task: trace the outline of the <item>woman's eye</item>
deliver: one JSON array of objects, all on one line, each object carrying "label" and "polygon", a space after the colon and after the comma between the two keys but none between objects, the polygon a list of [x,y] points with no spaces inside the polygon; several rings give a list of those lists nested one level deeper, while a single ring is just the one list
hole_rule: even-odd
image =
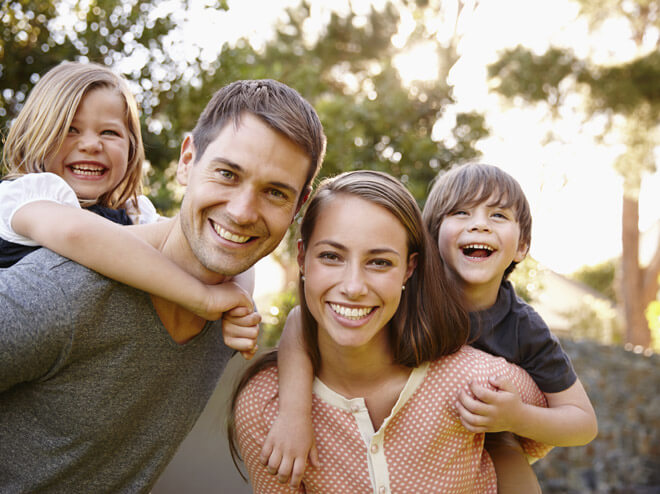
[{"label": "woman's eye", "polygon": [[386,259],[375,259],[369,262],[372,264],[378,267],[389,267],[393,265],[394,264],[390,261]]},{"label": "woman's eye", "polygon": [[339,256],[336,253],[332,252],[321,252],[318,257],[323,260],[328,261],[335,261],[339,260]]}]

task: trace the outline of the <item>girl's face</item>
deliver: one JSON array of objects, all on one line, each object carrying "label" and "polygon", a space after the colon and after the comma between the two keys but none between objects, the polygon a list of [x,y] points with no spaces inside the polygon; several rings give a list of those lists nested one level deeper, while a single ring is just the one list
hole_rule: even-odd
[{"label": "girl's face", "polygon": [[305,252],[299,252],[299,260],[305,277],[304,294],[309,310],[317,322],[321,349],[331,347],[356,348],[365,347],[375,340],[385,338],[385,332],[381,331],[388,323],[398,308],[402,291],[402,287],[413,271],[415,264],[414,256],[408,256],[406,231],[397,218],[384,208],[352,195],[343,194],[330,200],[323,206]]},{"label": "girl's face", "polygon": [[59,175],[73,188],[79,199],[96,200],[102,195],[114,190],[123,179],[127,171],[130,145],[128,129],[125,116],[125,103],[120,93],[111,88],[98,88],[90,91],[82,98],[61,148],[45,162],[45,170]]}]

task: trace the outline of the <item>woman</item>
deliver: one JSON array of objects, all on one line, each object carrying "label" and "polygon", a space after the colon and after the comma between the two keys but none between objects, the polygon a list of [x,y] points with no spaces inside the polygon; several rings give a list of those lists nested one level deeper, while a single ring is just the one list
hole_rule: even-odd
[{"label": "woman", "polygon": [[[492,462],[483,447],[484,435],[470,433],[461,425],[455,406],[458,394],[472,382],[486,384],[490,375],[507,375],[515,384],[524,401],[543,406],[544,397],[524,370],[465,345],[469,324],[454,287],[443,270],[435,246],[424,228],[418,206],[406,189],[389,175],[370,171],[349,172],[321,183],[302,220],[298,260],[301,269],[300,288],[305,343],[316,374],[312,411],[316,442],[321,465],[307,467],[299,492],[497,492],[497,482]],[[279,483],[258,460],[260,446],[277,414],[277,371],[272,354],[245,375],[237,389],[232,406],[236,431],[230,423],[230,438],[236,439],[255,492],[290,492],[290,488]],[[526,442],[526,453],[540,458],[548,449],[542,445]]]}]

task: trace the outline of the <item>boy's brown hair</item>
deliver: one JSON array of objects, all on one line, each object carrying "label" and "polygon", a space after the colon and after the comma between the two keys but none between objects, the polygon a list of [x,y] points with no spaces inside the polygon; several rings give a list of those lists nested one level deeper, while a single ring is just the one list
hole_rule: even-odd
[{"label": "boy's brown hair", "polygon": [[[532,219],[528,201],[519,183],[510,175],[497,166],[483,164],[471,163],[454,167],[447,171],[439,174],[434,181],[423,210],[424,221],[431,235],[437,242],[440,225],[446,216],[463,207],[470,207],[481,203],[492,197],[497,199],[493,204],[513,210],[520,229],[519,245],[524,245],[528,251],[531,243],[531,235]],[[507,278],[517,264],[514,260],[507,268],[502,279]]]}]

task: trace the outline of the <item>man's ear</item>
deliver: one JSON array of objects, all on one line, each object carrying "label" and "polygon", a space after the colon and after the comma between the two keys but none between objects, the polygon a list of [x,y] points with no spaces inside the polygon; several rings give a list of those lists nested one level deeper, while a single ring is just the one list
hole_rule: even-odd
[{"label": "man's ear", "polygon": [[[312,191],[312,187],[311,186],[307,186],[301,195],[301,197],[298,203],[294,216],[298,214],[298,213],[302,207],[310,197]],[[293,218],[292,221],[293,223]]]},{"label": "man's ear", "polygon": [[302,239],[298,239],[297,242],[297,250],[298,248],[297,260],[299,267],[300,273],[304,275],[304,248],[303,244]]},{"label": "man's ear", "polygon": [[182,144],[176,174],[178,182],[182,185],[187,185],[190,168],[192,167],[195,160],[195,149],[193,139],[191,135],[187,135]]}]

